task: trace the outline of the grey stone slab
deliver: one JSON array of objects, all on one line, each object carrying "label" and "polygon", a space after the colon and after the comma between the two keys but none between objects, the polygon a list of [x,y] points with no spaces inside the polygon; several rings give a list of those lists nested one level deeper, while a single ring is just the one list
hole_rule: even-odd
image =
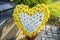
[{"label": "grey stone slab", "polygon": [[1,11],[12,8],[14,7],[9,4],[3,4],[5,5],[0,5],[0,11]]}]

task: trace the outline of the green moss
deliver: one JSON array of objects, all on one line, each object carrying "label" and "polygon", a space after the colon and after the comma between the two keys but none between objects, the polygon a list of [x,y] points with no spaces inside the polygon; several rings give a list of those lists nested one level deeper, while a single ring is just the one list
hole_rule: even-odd
[{"label": "green moss", "polygon": [[51,3],[51,0],[14,0],[14,2],[17,2],[19,4],[24,4],[30,6],[28,7],[32,7],[36,5],[37,4],[41,4],[42,3],[47,4]]},{"label": "green moss", "polygon": [[50,7],[49,8],[51,13],[50,12],[51,17],[60,18],[60,2],[56,2],[52,3],[46,6]]}]

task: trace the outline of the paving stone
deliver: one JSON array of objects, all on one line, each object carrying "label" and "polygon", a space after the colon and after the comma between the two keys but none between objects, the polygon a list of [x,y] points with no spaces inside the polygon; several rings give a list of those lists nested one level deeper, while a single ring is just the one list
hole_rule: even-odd
[{"label": "paving stone", "polygon": [[57,34],[53,34],[53,36],[59,36]]},{"label": "paving stone", "polygon": [[49,38],[46,38],[46,40],[49,40]]},{"label": "paving stone", "polygon": [[53,33],[48,33],[48,36],[46,37],[53,37],[52,34]]},{"label": "paving stone", "polygon": [[50,38],[50,40],[54,40],[54,38]]},{"label": "paving stone", "polygon": [[57,31],[57,27],[54,27],[53,25],[52,30]]},{"label": "paving stone", "polygon": [[59,40],[60,40],[60,38],[56,39]]},{"label": "paving stone", "polygon": [[54,36],[54,37],[52,38],[57,39],[59,38]]},{"label": "paving stone", "polygon": [[55,26],[46,26],[42,29],[44,30],[40,30],[42,31],[37,35],[39,35],[37,40],[40,40],[38,39],[42,37],[42,40],[60,40],[60,30],[57,30],[59,29]]},{"label": "paving stone", "polygon": [[49,32],[50,34],[51,30],[46,30],[47,34]]},{"label": "paving stone", "polygon": [[46,40],[46,38],[44,37],[42,37],[42,40]]},{"label": "paving stone", "polygon": [[59,35],[60,34],[60,30],[58,30]]},{"label": "paving stone", "polygon": [[45,34],[40,35],[43,37],[47,37],[47,35]]},{"label": "paving stone", "polygon": [[60,34],[58,34],[58,37],[60,37]]},{"label": "paving stone", "polygon": [[47,25],[46,28],[47,29],[51,29],[51,26]]},{"label": "paving stone", "polygon": [[55,32],[57,35],[57,31],[54,31],[52,30],[53,35]]},{"label": "paving stone", "polygon": [[43,34],[46,34],[46,32],[44,31],[40,32]]},{"label": "paving stone", "polygon": [[55,38],[54,38],[54,40],[59,40]]}]

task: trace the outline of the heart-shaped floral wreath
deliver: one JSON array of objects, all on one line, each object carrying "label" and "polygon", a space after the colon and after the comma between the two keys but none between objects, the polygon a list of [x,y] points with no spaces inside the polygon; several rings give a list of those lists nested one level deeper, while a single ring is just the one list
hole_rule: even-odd
[{"label": "heart-shaped floral wreath", "polygon": [[48,20],[48,19],[50,16],[49,17],[50,12],[47,6],[44,5],[46,4],[39,4],[31,8],[28,7],[28,6],[21,4],[22,5],[17,5],[15,9],[14,10],[14,15],[13,13],[14,19],[15,21],[18,27],[18,28],[22,30],[24,34],[30,37],[32,37],[36,35],[37,33],[41,31],[43,26],[45,25]]}]

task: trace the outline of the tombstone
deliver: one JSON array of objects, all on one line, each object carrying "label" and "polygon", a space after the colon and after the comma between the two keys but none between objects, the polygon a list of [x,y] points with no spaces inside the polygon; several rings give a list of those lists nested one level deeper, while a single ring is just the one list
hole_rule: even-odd
[{"label": "tombstone", "polygon": [[[12,18],[13,8],[15,7],[14,3],[12,6],[10,3],[4,2],[0,2],[0,36],[1,36],[3,28],[2,26],[11,16]],[[2,1],[3,1],[4,0],[2,0]],[[14,5],[14,6],[13,7],[13,5]]]},{"label": "tombstone", "polygon": [[11,18],[13,11],[14,6],[15,8],[15,4],[12,5],[12,4],[5,2],[0,2],[0,27],[10,16]]}]

